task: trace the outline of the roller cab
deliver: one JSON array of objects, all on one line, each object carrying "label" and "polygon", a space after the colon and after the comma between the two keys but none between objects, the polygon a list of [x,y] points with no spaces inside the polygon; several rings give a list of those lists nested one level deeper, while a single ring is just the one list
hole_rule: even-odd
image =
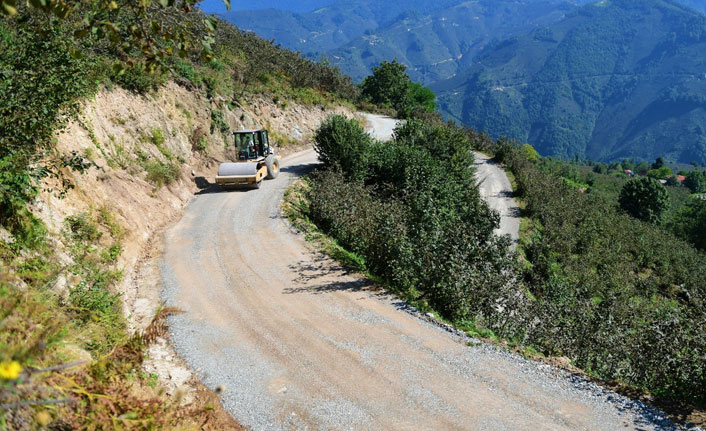
[{"label": "roller cab", "polygon": [[267,130],[258,129],[256,130],[242,130],[234,132],[234,142],[237,158],[235,162],[222,163],[219,167],[216,183],[223,187],[235,187],[242,186],[259,188],[263,179],[274,179],[279,175],[280,157],[275,154],[274,149],[270,144]]}]

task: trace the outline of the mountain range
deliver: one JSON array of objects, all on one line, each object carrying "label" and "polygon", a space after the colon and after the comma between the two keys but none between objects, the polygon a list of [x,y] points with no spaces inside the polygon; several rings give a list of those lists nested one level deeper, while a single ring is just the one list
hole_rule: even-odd
[{"label": "mountain range", "polygon": [[706,161],[706,116],[703,103],[706,87],[706,52],[703,40],[706,0],[605,0],[600,2],[551,0],[414,0],[382,2],[371,0],[306,0],[277,7],[275,0],[253,0],[260,10],[218,13],[244,30],[251,30],[286,47],[301,51],[312,58],[325,58],[358,81],[369,74],[371,66],[396,58],[408,67],[409,76],[430,86],[438,94],[441,113],[446,117],[483,130],[496,137],[507,136],[534,145],[541,154],[565,157],[581,156],[604,161],[628,156],[648,160],[661,155],[674,162]]},{"label": "mountain range", "polygon": [[706,16],[669,0],[611,0],[585,6],[560,22],[502,42],[480,55],[473,66],[452,78],[432,85],[439,98],[442,111],[448,116],[495,136],[508,136],[533,145],[541,154],[565,157],[583,156],[595,160],[611,160],[627,157],[652,160],[660,155],[677,162],[706,161]]}]

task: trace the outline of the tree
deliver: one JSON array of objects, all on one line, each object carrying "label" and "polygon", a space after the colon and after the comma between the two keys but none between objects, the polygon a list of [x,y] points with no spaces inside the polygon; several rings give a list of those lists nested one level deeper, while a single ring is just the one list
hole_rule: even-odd
[{"label": "tree", "polygon": [[361,92],[363,97],[378,105],[388,105],[398,111],[402,111],[407,102],[411,80],[406,72],[406,66],[395,59],[391,62],[383,61],[379,66],[373,67],[373,74],[365,78],[361,85]]},{"label": "tree", "polygon": [[605,163],[599,162],[595,164],[593,168],[593,172],[601,174],[603,174],[607,173],[608,169],[607,165]]},{"label": "tree", "polygon": [[666,179],[674,175],[671,169],[667,167],[661,166],[663,167],[656,168],[649,170],[647,175],[653,178],[660,179]]},{"label": "tree", "polygon": [[671,176],[667,177],[666,181],[666,185],[675,187],[680,186],[680,184],[675,174]]},{"label": "tree", "polygon": [[520,149],[521,153],[525,156],[526,159],[533,162],[537,161],[540,157],[539,154],[532,145],[528,144],[523,144]]},{"label": "tree", "polygon": [[409,98],[414,108],[420,108],[427,112],[433,112],[437,110],[436,96],[430,89],[417,82],[411,82],[409,85]]},{"label": "tree", "polygon": [[706,177],[703,172],[696,170],[691,170],[686,176],[684,183],[684,185],[690,189],[694,193],[706,193]]},{"label": "tree", "polygon": [[659,169],[663,167],[665,162],[664,163],[664,159],[662,157],[658,157],[651,167],[654,170]]},{"label": "tree", "polygon": [[638,164],[635,169],[638,174],[643,176],[646,175],[649,170],[650,166],[648,163],[643,161]]},{"label": "tree", "polygon": [[634,217],[646,221],[659,224],[662,220],[664,213],[669,209],[670,205],[669,195],[666,189],[658,180],[649,177],[630,179],[622,188],[619,197],[619,204],[622,209]]},{"label": "tree", "polygon": [[[73,37],[76,47],[70,49],[71,55],[79,59],[82,55],[80,49],[76,49],[84,39],[103,39],[113,50],[133,55],[139,53],[144,67],[151,72],[169,70],[163,62],[174,53],[185,58],[194,47],[207,59],[211,54],[211,46],[215,41],[212,34],[215,30],[217,18],[191,13],[198,0],[109,0],[97,2],[86,2],[79,0],[29,0],[25,2],[14,0],[0,0],[0,16],[16,17],[20,22],[32,18],[42,21],[35,24],[38,34],[45,36],[50,28],[55,27],[58,22],[69,22],[74,26]],[[122,73],[125,67],[135,65],[134,58],[115,65],[115,73]],[[201,29],[194,28],[192,18],[202,18]],[[228,10],[230,10],[230,0],[223,0]]]},{"label": "tree", "polygon": [[430,89],[418,83],[411,81],[406,72],[406,66],[395,59],[391,62],[384,61],[378,66],[373,68],[373,74],[365,78],[361,86],[361,94],[364,98],[377,105],[389,106],[396,110],[399,117],[409,118],[415,111],[432,112],[436,111],[436,96]]},{"label": "tree", "polygon": [[347,118],[341,115],[331,115],[320,125],[315,134],[314,148],[322,162],[327,166],[339,166],[348,178],[362,179],[365,174],[365,165],[373,142],[371,137],[365,132],[363,128],[356,120]]},{"label": "tree", "polygon": [[706,201],[695,199],[688,203],[686,207],[679,211],[672,221],[670,222],[669,226],[675,235],[693,244],[702,251],[706,251]]}]

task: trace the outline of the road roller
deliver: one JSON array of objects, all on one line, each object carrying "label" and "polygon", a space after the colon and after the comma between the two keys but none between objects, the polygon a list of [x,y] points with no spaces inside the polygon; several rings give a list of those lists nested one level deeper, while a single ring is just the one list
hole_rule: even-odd
[{"label": "road roller", "polygon": [[259,188],[263,180],[277,178],[280,168],[280,156],[276,155],[273,147],[270,143],[267,130],[259,129],[255,130],[241,130],[233,132],[233,136],[237,161],[222,163],[219,167],[216,183],[223,187],[244,187]]}]

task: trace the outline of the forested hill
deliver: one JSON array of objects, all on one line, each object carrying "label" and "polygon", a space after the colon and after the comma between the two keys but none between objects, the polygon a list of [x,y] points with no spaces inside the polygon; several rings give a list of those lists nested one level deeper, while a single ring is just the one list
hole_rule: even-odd
[{"label": "forested hill", "polygon": [[376,0],[338,0],[327,6],[305,13],[295,13],[284,7],[280,7],[263,10],[223,12],[218,15],[244,30],[251,30],[263,38],[272,39],[288,48],[298,50],[313,57],[337,48],[348,43],[366,32],[391,23],[404,12],[412,10],[424,14],[459,3],[459,0],[388,0],[383,2]]},{"label": "forested hill", "polygon": [[585,6],[560,22],[499,43],[479,57],[476,64],[456,77],[432,86],[440,97],[440,107],[447,116],[497,136],[509,136],[534,145],[541,154],[565,157],[584,156],[597,160],[624,158],[653,159],[658,156],[681,162],[706,161],[706,16],[670,0],[611,0]]},{"label": "forested hill", "polygon": [[404,13],[388,25],[366,33],[341,48],[329,52],[329,59],[356,80],[361,80],[370,73],[371,67],[390,59],[396,58],[409,67],[408,72],[413,79],[428,83],[449,78],[472,64],[475,56],[488,46],[507,37],[526,33],[538,27],[558,22],[579,7],[575,4],[567,1],[539,0],[508,1],[504,0],[482,0],[473,2],[464,2],[426,14],[414,11]]}]

